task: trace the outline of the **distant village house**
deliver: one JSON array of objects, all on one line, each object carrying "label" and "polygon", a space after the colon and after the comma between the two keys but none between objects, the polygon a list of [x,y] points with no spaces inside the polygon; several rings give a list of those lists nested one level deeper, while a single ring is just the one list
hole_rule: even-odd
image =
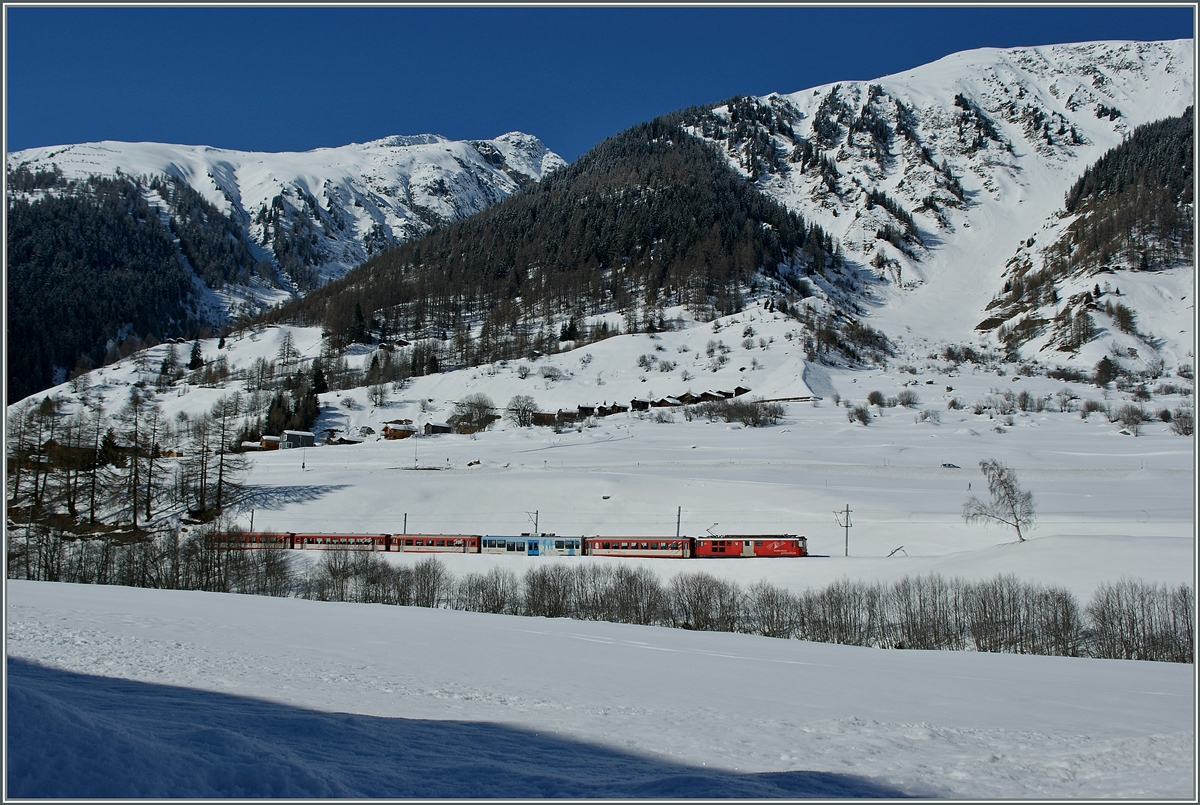
[{"label": "distant village house", "polygon": [[305,431],[299,431],[285,430],[280,445],[284,449],[290,449],[315,446],[315,434]]}]

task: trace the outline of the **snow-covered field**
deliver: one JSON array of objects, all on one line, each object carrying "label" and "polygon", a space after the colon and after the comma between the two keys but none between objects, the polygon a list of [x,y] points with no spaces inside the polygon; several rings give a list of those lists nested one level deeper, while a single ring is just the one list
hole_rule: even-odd
[{"label": "snow-covered field", "polygon": [[[380,606],[10,581],[7,588],[9,796],[703,796],[1188,797],[1194,794],[1194,666],[1090,659],[866,649],[718,633]],[[909,371],[846,371],[806,365],[793,355],[784,320],[759,311],[713,329],[706,325],[659,336],[624,336],[540,360],[523,380],[513,364],[418,378],[373,409],[363,393],[328,392],[321,424],[351,436],[395,418],[441,421],[468,392],[487,392],[502,406],[513,393],[531,394],[547,410],[650,395],[743,384],[778,397],[822,397],[788,404],[780,425],[754,429],[672,413],[673,423],[624,413],[561,432],[502,423],[477,436],[445,435],[254,454],[238,523],[260,529],[517,534],[535,529],[567,534],[658,535],[718,533],[798,533],[808,536],[811,559],[641,560],[662,577],[699,569],[748,584],[764,579],[792,590],[821,587],[840,578],[891,580],[933,572],[977,580],[1005,573],[1069,589],[1085,604],[1098,584],[1127,577],[1171,584],[1194,583],[1194,443],[1156,421],[1129,436],[1103,415],[1051,409],[1008,416],[972,412],[973,404],[1018,388],[1044,398],[1062,390],[1103,401],[1100,389],[1036,376],[1015,378],[918,360]],[[1009,531],[965,525],[960,511],[969,494],[987,495],[978,461],[1005,461],[1034,496],[1038,525],[1021,545]],[[708,339],[736,339],[748,325],[769,339],[713,373],[694,357]],[[535,563],[622,560],[445,555],[440,558],[456,576],[502,564],[521,574]],[[891,397],[905,387],[920,393],[917,407],[872,407],[871,425],[852,424],[833,394],[861,405],[873,389]],[[276,328],[226,344],[231,367],[275,353],[282,331]],[[190,387],[160,398],[167,416],[202,412],[227,390]],[[104,370],[91,392],[114,408],[137,374],[130,360]],[[654,353],[681,362],[670,374],[638,368],[637,356]],[[833,512],[851,506],[849,553]],[[313,355],[316,332],[292,329],[300,350]],[[1177,407],[1187,396],[1156,396],[1151,406]],[[564,379],[547,381],[536,367],[560,366]],[[697,381],[683,384],[679,370],[694,363]]]},{"label": "snow-covered field", "polygon": [[1185,798],[1194,796],[1194,667],[1175,664],[952,652],[889,651],[652,627],[246,596],[10,581],[8,585],[8,797],[274,796],[279,797],[796,797],[945,796],[957,798]]}]

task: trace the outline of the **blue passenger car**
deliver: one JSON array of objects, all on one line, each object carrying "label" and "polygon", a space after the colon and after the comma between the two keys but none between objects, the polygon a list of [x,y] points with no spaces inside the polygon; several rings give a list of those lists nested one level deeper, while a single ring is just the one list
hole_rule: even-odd
[{"label": "blue passenger car", "polygon": [[500,536],[485,535],[482,539],[481,553],[488,554],[518,553],[522,555],[526,554],[528,537]]},{"label": "blue passenger car", "polygon": [[487,535],[482,538],[481,553],[499,554],[504,553],[516,553],[529,556],[583,556],[582,537],[559,537],[553,534],[523,534],[519,536],[497,536]]}]

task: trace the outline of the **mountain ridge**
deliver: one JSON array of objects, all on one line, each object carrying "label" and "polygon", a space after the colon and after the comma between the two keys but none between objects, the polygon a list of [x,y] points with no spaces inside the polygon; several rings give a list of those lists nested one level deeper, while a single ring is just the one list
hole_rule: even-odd
[{"label": "mountain ridge", "polygon": [[[566,163],[533,136],[513,131],[492,139],[453,141],[436,134],[394,135],[365,142],[298,152],[253,152],[207,146],[107,141],[26,149],[6,155],[8,171],[58,169],[65,180],[84,180],[90,176],[169,177],[181,180],[241,227],[258,260],[273,264],[272,281],[254,288],[256,299],[231,291],[225,305],[231,314],[255,312],[339,276],[380,249],[425,233],[439,225],[480,211]],[[318,244],[293,267],[279,257],[281,226],[287,236],[300,229],[317,235]],[[150,199],[170,214],[169,205]]]}]

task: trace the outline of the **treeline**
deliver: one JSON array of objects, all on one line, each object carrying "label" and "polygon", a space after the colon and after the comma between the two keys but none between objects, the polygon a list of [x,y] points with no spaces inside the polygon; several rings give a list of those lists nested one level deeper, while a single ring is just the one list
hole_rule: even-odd
[{"label": "treeline", "polygon": [[1181,204],[1191,204],[1193,199],[1193,107],[1189,106],[1181,116],[1157,121],[1138,126],[1122,144],[1109,150],[1074,183],[1066,195],[1065,209],[1073,214],[1082,202],[1139,185],[1164,189]]},{"label": "treeline", "polygon": [[[64,380],[72,368],[86,370],[103,362],[111,344],[132,333],[161,340],[195,330],[200,324],[189,311],[193,290],[191,277],[182,265],[170,231],[144,200],[141,187],[133,180],[94,178],[71,184],[65,193],[47,194],[33,200],[9,195],[7,206],[7,397],[9,404]],[[17,171],[16,188],[62,183],[52,173],[24,176]]]},{"label": "treeline", "polygon": [[625,315],[628,332],[662,328],[666,306],[685,305],[701,316],[725,315],[741,310],[743,289],[754,286],[760,267],[774,273],[780,263],[793,267],[796,274],[820,273],[840,261],[833,238],[745,183],[715,148],[684,132],[678,115],[642,124],[609,139],[535,186],[481,213],[376,256],[342,278],[268,315],[267,320],[322,325],[335,343],[354,340],[364,319],[372,329],[409,338],[432,337],[458,341],[460,361],[473,364],[517,357],[537,345],[556,343],[562,321],[613,310]]},{"label": "treeline", "polygon": [[1073,185],[1066,198],[1066,211],[1080,215],[1069,227],[1067,236],[1048,252],[1047,269],[1058,274],[1119,264],[1133,269],[1150,270],[1170,266],[1173,262],[1194,260],[1193,227],[1194,216],[1193,163],[1193,108],[1189,106],[1183,115],[1140,126],[1125,142],[1106,153]]},{"label": "treeline", "polygon": [[150,181],[149,188],[161,195],[171,211],[170,230],[178,238],[180,249],[197,275],[211,288],[221,290],[227,282],[248,285],[255,275],[273,283],[274,272],[269,263],[260,264],[253,256],[242,228],[232,217],[226,215],[185,182],[175,177],[156,177]]},{"label": "treeline", "polygon": [[1021,581],[1011,574],[973,583],[932,574],[889,583],[840,580],[820,589],[793,592],[762,581],[745,587],[702,571],[680,573],[665,582],[648,568],[614,563],[540,564],[520,575],[504,566],[455,578],[435,556],[411,564],[394,564],[375,552],[325,551],[317,561],[304,561],[285,549],[240,550],[224,548],[209,529],[183,535],[177,530],[125,545],[102,539],[62,541],[48,547],[55,559],[32,564],[38,570],[22,576],[10,556],[8,577],[298,597],[319,600],[444,608],[514,615],[556,617],[754,634],[770,637],[893,649],[955,650],[1194,663],[1193,590],[1185,584],[1175,588],[1131,579],[1102,584],[1084,608],[1068,590]]}]

